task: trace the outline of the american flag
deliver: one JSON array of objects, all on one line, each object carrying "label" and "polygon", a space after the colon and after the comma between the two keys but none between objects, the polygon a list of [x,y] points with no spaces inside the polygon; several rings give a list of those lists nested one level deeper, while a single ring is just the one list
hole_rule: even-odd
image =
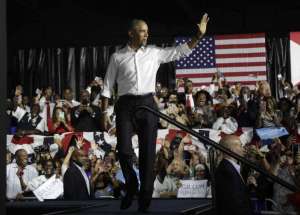
[{"label": "american flag", "polygon": [[300,55],[300,32],[291,32],[290,35],[290,45],[291,71],[291,80],[294,85],[300,85],[300,61],[299,63]]},{"label": "american flag", "polygon": [[[266,58],[265,37],[265,33],[258,33],[256,34],[221,35],[203,37],[202,39],[193,50],[192,54],[185,58],[176,61],[176,78],[178,79],[187,78],[193,81],[193,86],[198,87],[211,84],[212,75],[219,70],[224,76],[229,84],[240,82],[243,85],[248,85],[252,86],[255,85],[256,81],[262,80],[266,80]],[[176,37],[176,44],[178,45],[187,42],[190,38],[182,37]]]}]

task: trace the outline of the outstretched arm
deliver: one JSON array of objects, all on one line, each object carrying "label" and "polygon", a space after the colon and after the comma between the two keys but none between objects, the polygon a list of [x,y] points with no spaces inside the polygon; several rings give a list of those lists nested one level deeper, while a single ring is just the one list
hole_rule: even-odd
[{"label": "outstretched arm", "polygon": [[190,40],[187,44],[190,49],[191,49],[195,48],[200,39],[203,37],[206,32],[207,22],[208,24],[209,18],[207,13],[205,13],[202,17],[201,21],[198,25],[197,23],[198,29],[197,33],[193,38],[192,36],[191,42]]}]

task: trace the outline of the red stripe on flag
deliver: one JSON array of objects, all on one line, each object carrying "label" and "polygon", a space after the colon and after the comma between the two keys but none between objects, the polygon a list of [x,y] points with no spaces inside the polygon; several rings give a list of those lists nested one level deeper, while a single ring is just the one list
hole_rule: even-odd
[{"label": "red stripe on flag", "polygon": [[[245,76],[253,77],[254,76],[259,76],[266,75],[266,73],[265,71],[261,71],[259,72],[225,72],[223,73],[225,77],[226,79],[226,77]],[[184,77],[191,78],[203,78],[212,77],[213,75],[213,73],[204,73],[190,74],[186,73],[188,74],[176,74],[176,78],[186,78]]]},{"label": "red stripe on flag", "polygon": [[240,67],[255,66],[265,66],[266,64],[266,62],[249,62],[245,63],[220,63],[215,65],[220,68],[221,67]]},{"label": "red stripe on flag", "polygon": [[[227,84],[232,84],[241,83],[243,85],[256,85],[257,81],[227,81]],[[193,81],[193,87],[200,87],[204,85],[206,86],[211,84],[211,82],[210,82],[194,83]]]},{"label": "red stripe on flag", "polygon": [[262,37],[265,38],[265,33],[257,33],[255,34],[242,34],[226,35],[217,35],[214,37],[216,41],[217,40],[232,39],[245,39],[258,38]]},{"label": "red stripe on flag", "polygon": [[265,43],[256,43],[252,44],[231,44],[221,45],[217,45],[215,46],[217,50],[218,49],[227,49],[242,48],[261,48],[265,47]]},{"label": "red stripe on flag", "polygon": [[298,44],[299,46],[300,44],[300,32],[294,32],[290,33],[290,40],[291,40]]},{"label": "red stripe on flag", "polygon": [[218,58],[234,58],[249,57],[249,58],[252,57],[265,57],[266,55],[266,53],[244,53],[240,54],[217,54],[215,55],[217,59]]}]

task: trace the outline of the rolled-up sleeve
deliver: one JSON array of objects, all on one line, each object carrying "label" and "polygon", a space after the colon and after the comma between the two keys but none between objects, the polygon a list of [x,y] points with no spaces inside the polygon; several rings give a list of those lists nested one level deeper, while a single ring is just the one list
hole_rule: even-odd
[{"label": "rolled-up sleeve", "polygon": [[116,56],[117,55],[113,54],[110,59],[109,63],[104,80],[104,87],[101,95],[104,97],[111,98],[114,86],[116,80],[117,68]]},{"label": "rolled-up sleeve", "polygon": [[189,56],[192,52],[192,50],[188,47],[187,43],[185,43],[178,46],[173,47],[161,48],[159,50],[159,54],[158,52],[159,59],[158,59],[160,63],[165,63],[180,59],[180,58]]}]

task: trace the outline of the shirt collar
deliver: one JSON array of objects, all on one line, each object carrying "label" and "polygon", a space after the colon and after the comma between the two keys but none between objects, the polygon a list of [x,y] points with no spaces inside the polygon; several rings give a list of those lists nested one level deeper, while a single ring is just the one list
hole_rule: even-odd
[{"label": "shirt collar", "polygon": [[230,162],[234,167],[237,171],[239,174],[240,172],[240,165],[238,164],[234,161],[230,159],[226,158],[226,160]]},{"label": "shirt collar", "polygon": [[78,169],[83,170],[83,167],[80,166],[74,162],[73,163]]},{"label": "shirt collar", "polygon": [[[132,52],[136,52],[133,48],[132,49],[128,43],[127,46],[127,51]],[[136,50],[139,51],[137,50],[145,51],[146,47],[147,46],[142,46],[138,49]]]}]

